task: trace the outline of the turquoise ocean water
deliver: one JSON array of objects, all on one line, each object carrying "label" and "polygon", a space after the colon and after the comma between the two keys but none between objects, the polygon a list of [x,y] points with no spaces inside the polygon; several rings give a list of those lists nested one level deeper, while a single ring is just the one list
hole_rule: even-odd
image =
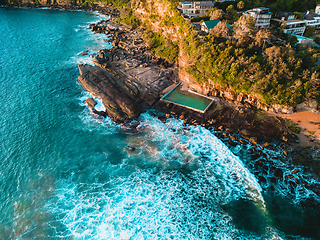
[{"label": "turquoise ocean water", "polygon": [[[268,151],[252,160],[250,144],[227,146],[214,135],[214,131],[198,127],[185,128],[179,120],[170,119],[164,124],[149,112],[142,114],[138,130],[133,131],[122,127],[109,120],[93,116],[83,102],[89,96],[76,81],[78,74],[77,64],[89,62],[91,58],[77,54],[85,50],[92,52],[109,47],[101,35],[95,35],[86,29],[89,23],[98,21],[102,17],[92,13],[34,9],[0,8],[0,223],[0,239],[299,239],[320,239],[319,186],[307,170],[300,168],[296,176],[309,182],[309,188],[302,184],[295,185],[286,181],[285,175],[289,174],[296,168],[282,160],[281,151]],[[279,177],[275,178],[274,168],[258,169],[256,159],[272,161],[277,168]],[[127,145],[136,147],[136,151],[127,151]]]}]

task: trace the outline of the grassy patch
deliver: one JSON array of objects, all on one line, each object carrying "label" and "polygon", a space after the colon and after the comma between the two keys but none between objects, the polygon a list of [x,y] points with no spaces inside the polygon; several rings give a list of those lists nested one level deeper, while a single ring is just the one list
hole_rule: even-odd
[{"label": "grassy patch", "polygon": [[148,30],[144,33],[144,37],[147,41],[150,48],[154,51],[157,56],[163,58],[172,63],[177,61],[179,50],[178,44],[173,42],[169,39],[166,39],[161,35],[159,33],[155,33],[150,30]]},{"label": "grassy patch", "polygon": [[314,131],[308,131],[308,134],[312,136],[314,136],[316,132]]},{"label": "grassy patch", "polygon": [[295,123],[291,120],[289,119],[285,119],[285,121],[289,129],[293,132],[297,134],[299,134],[301,132],[301,128]]}]

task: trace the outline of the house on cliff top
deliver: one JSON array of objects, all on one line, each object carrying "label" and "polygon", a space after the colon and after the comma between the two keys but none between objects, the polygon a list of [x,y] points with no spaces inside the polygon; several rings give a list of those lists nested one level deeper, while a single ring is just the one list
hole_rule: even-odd
[{"label": "house on cliff top", "polygon": [[179,2],[179,6],[178,8],[182,13],[184,15],[190,17],[188,18],[195,17],[201,17],[206,15],[208,11],[209,11],[214,7],[214,3],[211,1],[193,1],[189,2]]},{"label": "house on cliff top", "polygon": [[214,20],[204,21],[201,23],[201,30],[208,33],[210,29],[212,29],[221,21],[218,19]]},{"label": "house on cliff top", "polygon": [[[210,30],[217,26],[220,21],[221,20],[217,19],[215,20],[203,21],[201,24],[201,30],[207,33],[209,33],[209,29]],[[233,25],[227,24],[227,26],[229,29],[229,33],[231,32],[232,26]]]},{"label": "house on cliff top", "polygon": [[269,11],[269,8],[262,7],[258,7],[247,11],[243,13],[244,15],[253,17],[256,21],[255,25],[257,28],[258,29],[262,29],[269,28],[270,26],[270,22],[272,14],[273,13]]}]

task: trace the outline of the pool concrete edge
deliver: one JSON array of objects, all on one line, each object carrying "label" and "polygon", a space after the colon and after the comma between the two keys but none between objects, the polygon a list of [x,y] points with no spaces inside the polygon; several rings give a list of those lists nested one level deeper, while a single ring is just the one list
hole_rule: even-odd
[{"label": "pool concrete edge", "polygon": [[188,92],[189,92],[196,95],[200,96],[207,99],[211,100],[211,101],[208,105],[204,110],[197,109],[186,105],[180,104],[169,100],[163,99],[166,97],[178,87],[183,82],[179,82],[177,85],[162,97],[161,97],[160,101],[161,100],[165,102],[171,103],[185,108],[190,109],[197,112],[203,113],[203,114],[208,110],[215,100],[214,99],[209,97],[193,91],[192,90],[188,90]]}]

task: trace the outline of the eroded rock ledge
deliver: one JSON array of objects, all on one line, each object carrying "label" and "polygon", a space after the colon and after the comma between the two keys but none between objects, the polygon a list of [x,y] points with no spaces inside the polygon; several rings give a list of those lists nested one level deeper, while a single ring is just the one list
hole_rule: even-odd
[{"label": "eroded rock ledge", "polygon": [[92,103],[88,105],[94,113],[104,116],[108,115],[113,120],[117,122],[125,122],[138,117],[143,110],[143,107],[151,107],[155,102],[159,100],[161,92],[176,81],[177,72],[175,68],[165,61],[155,57],[149,52],[147,47],[141,37],[141,33],[119,24],[107,21],[102,21],[89,27],[96,33],[104,33],[108,35],[114,47],[111,49],[104,49],[99,51],[93,58],[93,62],[96,66],[86,65],[78,65],[80,74],[78,81],[84,89],[92,94],[93,96],[101,99],[106,109],[105,113],[95,110]]},{"label": "eroded rock ledge", "polygon": [[265,148],[272,150],[274,141],[281,144],[284,158],[291,155],[296,156],[296,149],[303,154],[295,159],[296,164],[309,165],[318,175],[320,170],[318,161],[303,162],[304,156],[314,151],[293,147],[297,140],[296,135],[292,133],[283,119],[274,115],[268,114],[264,111],[242,103],[238,101],[231,101],[227,98],[219,98],[208,110],[205,114],[199,113],[157,100],[171,87],[179,81],[178,68],[161,59],[155,57],[149,50],[142,38],[141,33],[116,23],[107,21],[101,21],[89,27],[96,33],[103,33],[108,35],[113,47],[112,49],[103,49],[93,56],[93,62],[96,66],[84,65],[79,65],[80,76],[78,80],[85,90],[91,92],[94,97],[100,98],[105,106],[106,110],[102,112],[97,111],[94,107],[96,103],[93,99],[88,99],[86,102],[93,113],[109,117],[117,122],[128,122],[139,115],[144,109],[152,106],[160,110],[155,116],[164,121],[173,116],[184,121],[184,126],[199,125],[208,128],[214,127],[219,138],[224,139],[232,145],[238,142],[242,144],[250,143],[257,152]]}]

